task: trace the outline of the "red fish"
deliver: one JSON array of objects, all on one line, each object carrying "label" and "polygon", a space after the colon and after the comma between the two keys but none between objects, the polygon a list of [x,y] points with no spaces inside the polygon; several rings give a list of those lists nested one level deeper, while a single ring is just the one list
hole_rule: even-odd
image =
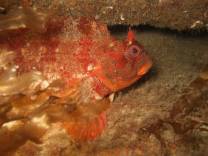
[{"label": "red fish", "polygon": [[[17,101],[20,105],[28,102],[23,101],[31,101],[28,97],[32,95],[36,95],[36,100],[42,98],[43,92],[48,96],[47,100],[51,97],[55,97],[51,105],[43,111],[63,126],[74,139],[93,139],[101,134],[106,124],[106,117],[105,112],[109,105],[108,95],[131,85],[148,72],[152,65],[152,62],[144,48],[137,41],[133,31],[129,30],[127,37],[124,41],[120,41],[111,36],[105,24],[101,23],[97,21],[85,18],[81,18],[74,20],[68,17],[56,16],[50,16],[41,20],[41,15],[29,10],[31,14],[22,16],[21,21],[15,22],[21,25],[13,29],[2,26],[0,21],[0,52],[2,56],[0,55],[0,97],[21,94],[27,96],[22,100]],[[35,17],[33,22],[30,18],[29,25],[27,18]],[[38,27],[37,26],[37,20],[41,21]]]}]

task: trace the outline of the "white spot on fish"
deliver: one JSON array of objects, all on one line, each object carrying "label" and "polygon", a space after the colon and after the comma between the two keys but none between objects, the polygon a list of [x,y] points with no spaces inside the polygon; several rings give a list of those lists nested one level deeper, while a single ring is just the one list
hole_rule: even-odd
[{"label": "white spot on fish", "polygon": [[78,73],[77,74],[73,74],[72,77],[75,78],[81,79],[86,77],[87,75],[86,74]]},{"label": "white spot on fish", "polygon": [[95,92],[94,95],[94,97],[96,100],[100,100],[104,98],[103,97],[99,95],[99,94]]},{"label": "white spot on fish", "polygon": [[94,68],[93,64],[89,64],[87,68],[88,71],[92,71]]}]

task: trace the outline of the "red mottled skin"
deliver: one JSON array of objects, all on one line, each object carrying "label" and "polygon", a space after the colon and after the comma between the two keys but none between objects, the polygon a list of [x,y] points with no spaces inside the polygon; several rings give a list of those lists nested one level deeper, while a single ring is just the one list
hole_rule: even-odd
[{"label": "red mottled skin", "polygon": [[[129,86],[140,78],[150,69],[152,62],[143,48],[136,40],[133,31],[129,30],[127,37],[124,41],[118,41],[110,35],[105,24],[100,23],[96,21],[85,18],[81,18],[73,21],[71,19],[64,17],[53,17],[44,22],[44,30],[36,31],[29,27],[12,30],[6,30],[0,34],[0,49],[4,49],[15,52],[14,63],[19,66],[18,71],[18,75],[34,70],[40,71],[50,83],[58,79],[64,83],[64,87],[55,95],[61,98],[66,98],[67,96],[71,96],[70,88],[76,88],[81,96],[79,98],[79,103],[89,103],[86,107],[93,107],[90,103],[99,100],[94,100],[98,97],[103,97]],[[70,135],[75,138],[84,139],[93,139],[100,135],[106,124],[105,111],[102,112],[89,121],[79,122],[79,120],[73,120],[73,122],[63,122],[63,126],[67,129]]]}]

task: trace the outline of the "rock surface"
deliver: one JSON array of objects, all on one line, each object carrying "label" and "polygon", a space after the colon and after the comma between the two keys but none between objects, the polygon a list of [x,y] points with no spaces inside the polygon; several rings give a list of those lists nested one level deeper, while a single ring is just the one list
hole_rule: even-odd
[{"label": "rock surface", "polygon": [[[54,4],[60,7],[60,10],[66,12],[74,17],[81,16],[94,17],[92,18],[98,19],[110,25],[120,24],[131,25],[152,25],[150,26],[181,30],[194,29],[208,29],[208,0],[145,0],[128,0],[124,1],[120,0],[98,0],[100,1],[93,0],[89,0],[85,1],[81,0],[63,0],[59,1],[55,0],[33,0],[32,4],[38,7],[50,8]],[[0,0],[0,12],[4,13],[10,7],[15,4],[16,0],[10,1]]]}]

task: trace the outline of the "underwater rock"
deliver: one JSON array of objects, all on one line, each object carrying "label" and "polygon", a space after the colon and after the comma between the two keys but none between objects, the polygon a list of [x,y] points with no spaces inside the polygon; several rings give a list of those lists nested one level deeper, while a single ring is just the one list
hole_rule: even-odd
[{"label": "underwater rock", "polygon": [[[175,29],[179,30],[196,29],[208,29],[208,0],[196,0],[192,1],[188,0],[128,0],[124,1],[116,0],[102,0],[98,1],[90,0],[86,1],[80,0],[64,0],[60,1],[54,0],[38,0],[30,2],[38,7],[50,8],[55,2],[61,12],[69,14],[74,17],[83,16],[92,17],[100,20],[110,25],[122,24],[129,25],[150,25],[155,27]],[[13,2],[9,1],[6,4],[6,1],[0,1],[0,14],[2,9],[3,14],[6,12],[4,8],[8,8],[15,4],[14,0]],[[57,3],[61,3],[60,7]]]}]

